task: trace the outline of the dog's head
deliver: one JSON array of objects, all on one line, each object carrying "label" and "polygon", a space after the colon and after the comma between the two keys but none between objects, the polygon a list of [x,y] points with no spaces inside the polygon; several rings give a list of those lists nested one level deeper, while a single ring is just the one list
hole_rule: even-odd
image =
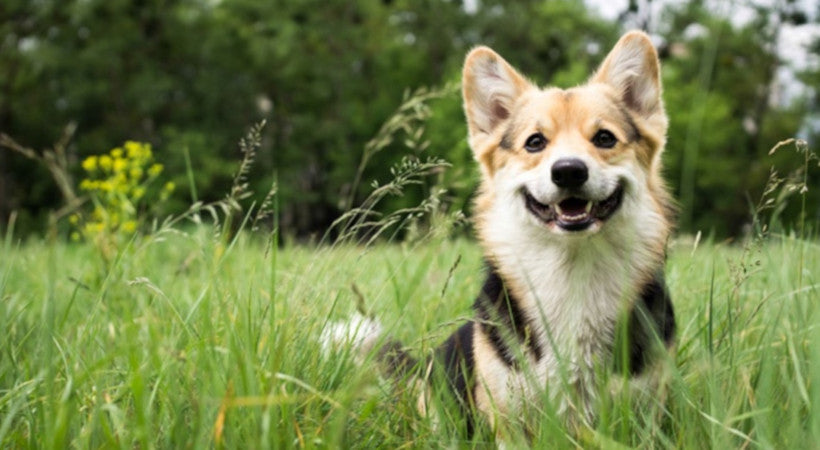
[{"label": "dog's head", "polygon": [[643,32],[631,32],[623,36],[587,83],[570,89],[539,88],[520,75],[502,58],[489,48],[479,47],[468,53],[463,72],[463,93],[471,146],[482,170],[482,189],[477,201],[478,225],[487,239],[488,222],[504,221],[520,231],[524,228],[549,240],[564,240],[605,232],[609,228],[648,227],[657,231],[651,238],[664,240],[669,226],[665,211],[668,200],[660,175],[660,154],[664,146],[667,123],[662,101],[658,56],[648,37]]}]

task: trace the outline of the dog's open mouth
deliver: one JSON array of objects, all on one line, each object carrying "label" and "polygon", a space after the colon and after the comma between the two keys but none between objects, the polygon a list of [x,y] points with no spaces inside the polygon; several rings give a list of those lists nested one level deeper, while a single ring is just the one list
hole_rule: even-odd
[{"label": "dog's open mouth", "polygon": [[600,201],[594,201],[578,197],[568,197],[554,204],[544,204],[537,201],[525,187],[523,192],[527,209],[536,217],[547,225],[554,224],[566,231],[580,231],[584,230],[597,221],[603,222],[612,216],[620,205],[623,197],[623,186],[619,184],[613,193],[605,199]]}]

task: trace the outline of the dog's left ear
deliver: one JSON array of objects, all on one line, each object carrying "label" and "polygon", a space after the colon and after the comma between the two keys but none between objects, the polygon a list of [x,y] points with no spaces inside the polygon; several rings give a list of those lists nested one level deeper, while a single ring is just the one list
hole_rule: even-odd
[{"label": "dog's left ear", "polygon": [[633,31],[624,35],[618,42],[593,76],[590,81],[607,84],[614,88],[625,105],[647,119],[662,110],[660,72],[658,57],[655,48],[646,34],[640,31]]}]

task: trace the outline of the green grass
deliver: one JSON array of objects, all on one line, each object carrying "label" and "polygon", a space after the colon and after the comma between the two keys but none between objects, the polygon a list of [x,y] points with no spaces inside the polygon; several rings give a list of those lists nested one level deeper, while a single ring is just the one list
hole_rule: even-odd
[{"label": "green grass", "polygon": [[[435,241],[416,246],[404,245],[269,248],[263,239],[245,235],[225,246],[206,228],[190,233],[173,232],[150,238],[105,266],[92,245],[5,240],[0,264],[0,446],[16,448],[331,448],[346,447],[369,448],[484,446],[481,441],[467,443],[416,415],[414,402],[394,392],[369,362],[359,370],[348,351],[322,353],[318,338],[327,321],[350,316],[359,295],[392,332],[420,354],[432,348],[469,315],[469,307],[482,282],[481,251],[470,241]],[[572,437],[545,414],[535,428],[535,447],[750,448],[812,448],[820,441],[820,243],[775,236],[751,248],[678,240],[672,244],[666,276],[676,305],[679,328],[677,350],[664,409],[633,410],[617,402],[601,406],[601,418],[594,429]]]}]

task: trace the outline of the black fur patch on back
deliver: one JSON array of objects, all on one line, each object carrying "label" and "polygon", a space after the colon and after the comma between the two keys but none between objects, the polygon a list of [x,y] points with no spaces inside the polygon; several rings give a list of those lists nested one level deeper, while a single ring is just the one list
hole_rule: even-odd
[{"label": "black fur patch on back", "polygon": [[[632,376],[639,375],[651,361],[654,351],[660,342],[668,348],[673,342],[676,326],[673,307],[662,273],[658,273],[655,278],[644,286],[641,294],[630,313],[626,323],[618,326],[614,347],[614,360],[616,373],[628,374]],[[628,367],[624,367],[624,362],[628,363]]]},{"label": "black fur patch on back", "polygon": [[464,324],[436,349],[436,361],[439,365],[434,371],[432,380],[433,384],[444,377],[466,420],[465,425],[467,436],[471,436],[475,430],[474,414],[475,374],[474,335],[477,326],[487,335],[499,358],[510,367],[517,367],[516,357],[524,350],[512,349],[509,345],[517,341],[523,348],[527,348],[539,360],[542,355],[542,349],[529,334],[529,323],[516,299],[512,297],[494,267],[488,265],[488,274],[480,294],[473,305],[477,315],[477,321],[471,321]]},{"label": "black fur patch on back", "polygon": [[487,276],[481,292],[474,305],[482,329],[486,334],[501,360],[508,366],[513,367],[518,366],[514,358],[520,353],[510,348],[510,341],[515,338],[521,346],[526,346],[532,352],[537,362],[542,356],[542,350],[534,337],[529,335],[529,322],[517,301],[506,288],[503,281],[493,266],[489,266]]},{"label": "black fur patch on back", "polygon": [[[464,324],[436,349],[436,360],[440,364],[439,369],[443,369],[443,375],[465,418],[466,432],[468,436],[473,434],[475,424],[473,418],[475,409],[474,394],[475,380],[474,382],[475,365],[473,345],[474,322],[470,321]],[[439,380],[441,375],[436,371],[432,380],[434,383]]]}]

